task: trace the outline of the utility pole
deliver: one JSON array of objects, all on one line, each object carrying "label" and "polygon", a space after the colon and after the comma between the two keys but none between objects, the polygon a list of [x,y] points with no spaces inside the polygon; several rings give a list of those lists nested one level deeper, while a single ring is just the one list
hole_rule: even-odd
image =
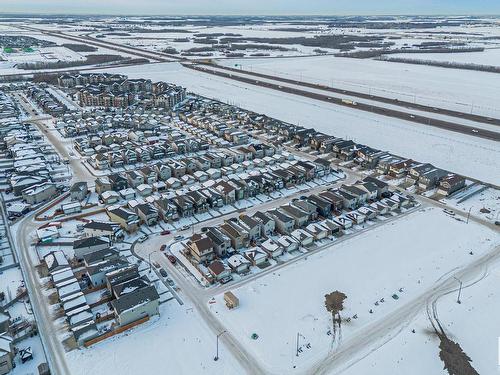
[{"label": "utility pole", "polygon": [[225,330],[220,333],[216,335],[216,356],[214,357],[214,361],[217,361],[219,358],[219,337],[223,334],[227,332],[226,330]]},{"label": "utility pole", "polygon": [[457,302],[459,304],[461,304],[461,299],[460,301],[462,286],[462,281],[456,277],[453,278],[459,282],[459,289],[458,293]]},{"label": "utility pole", "polygon": [[298,332],[297,331],[296,344],[296,355],[298,358],[299,354],[299,340],[300,336],[304,338],[305,340],[305,337],[301,334]]},{"label": "utility pole", "polygon": [[158,251],[159,250],[154,250],[154,251],[148,254],[149,271],[150,274],[152,270],[151,256],[152,254]]}]

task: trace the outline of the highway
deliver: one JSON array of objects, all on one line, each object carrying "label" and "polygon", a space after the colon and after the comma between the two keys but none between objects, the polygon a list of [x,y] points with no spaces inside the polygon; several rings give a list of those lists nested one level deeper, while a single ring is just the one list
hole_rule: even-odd
[{"label": "highway", "polygon": [[381,96],[368,94],[356,91],[341,89],[329,86],[317,84],[280,77],[275,75],[273,76],[266,74],[245,70],[224,66],[213,63],[211,64],[205,64],[208,66],[240,74],[291,84],[313,89],[319,89],[323,91],[359,98],[402,107],[408,109],[413,109],[431,113],[444,115],[466,119],[477,122],[496,125],[500,125],[500,119],[493,118],[479,115],[451,110],[443,108],[433,107],[412,102],[389,98]]},{"label": "highway", "polygon": [[430,126],[467,135],[496,141],[500,141],[500,132],[484,129],[477,129],[457,123],[420,115],[360,102],[347,102],[340,98],[305,90],[298,88],[246,77],[241,75],[223,71],[210,67],[188,63],[183,63],[184,67],[198,71],[241,82],[282,92],[309,98],[353,109],[399,119],[427,126]]},{"label": "highway", "polygon": [[[158,51],[153,52],[139,47],[127,46],[118,43],[87,36],[70,35],[66,33],[50,31],[32,27],[18,26],[23,29],[44,33],[49,35],[129,54],[148,59],[157,62],[181,62],[185,67],[247,83],[330,102],[334,104],[347,106],[351,108],[414,122],[479,137],[498,141],[500,136],[496,132],[484,129],[475,129],[427,115],[420,115],[406,112],[405,110],[411,109],[436,115],[453,117],[490,125],[500,126],[500,119],[470,113],[462,112],[379,96],[356,91],[348,90],[275,76],[218,65],[211,62],[198,61]],[[328,93],[334,93],[401,107],[401,110],[388,109],[381,106],[362,103],[355,105],[345,104],[341,99],[328,96]],[[308,90],[287,88],[279,83],[293,84],[300,87],[324,91],[325,94],[313,94]],[[265,79],[274,81],[274,83],[266,82]],[[200,68],[211,68],[216,71]]]}]

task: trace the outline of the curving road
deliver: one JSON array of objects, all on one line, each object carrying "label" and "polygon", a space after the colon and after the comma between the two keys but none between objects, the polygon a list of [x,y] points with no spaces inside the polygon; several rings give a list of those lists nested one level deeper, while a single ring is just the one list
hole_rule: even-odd
[{"label": "curving road", "polygon": [[457,271],[450,274],[440,280],[430,289],[413,300],[400,307],[388,315],[385,316],[383,320],[375,322],[356,333],[356,335],[344,341],[339,349],[334,353],[325,358],[310,370],[310,374],[338,374],[378,349],[393,338],[398,332],[399,328],[411,320],[428,305],[429,301],[436,299],[443,295],[457,290],[457,282],[455,278],[468,282],[475,279],[484,272],[484,267],[500,259],[500,246],[497,246],[494,250],[470,263]]},{"label": "curving road", "polygon": [[[33,212],[28,216],[22,219],[15,227],[13,240],[28,292],[32,307],[37,323],[49,366],[53,375],[71,375],[66,360],[65,350],[59,338],[57,328],[54,324],[54,319],[47,299],[43,292],[43,288],[36,273],[36,265],[39,265],[33,261],[31,251],[36,251],[31,246],[31,234],[39,225],[32,220],[39,210]],[[44,207],[50,204],[49,202]]]}]

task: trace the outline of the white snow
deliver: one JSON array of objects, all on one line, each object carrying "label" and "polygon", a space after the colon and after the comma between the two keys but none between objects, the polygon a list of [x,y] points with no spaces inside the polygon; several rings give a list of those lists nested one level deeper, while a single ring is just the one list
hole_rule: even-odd
[{"label": "white snow", "polygon": [[[494,183],[500,180],[500,169],[497,165],[497,161],[500,157],[500,145],[495,142],[390,118],[362,112],[353,109],[341,107],[289,94],[282,93],[186,69],[177,63],[165,63],[144,66],[110,69],[105,71],[127,74],[132,78],[149,78],[155,80],[164,80],[183,85],[193,92],[272,116],[284,121],[308,127],[313,127],[320,131],[341,137],[353,139],[358,142],[423,162],[430,162],[441,168],[485,181]],[[493,77],[492,82],[484,79],[484,87],[479,88],[474,81],[475,88],[464,92],[469,93],[474,90],[482,93],[489,92],[492,99],[497,86]],[[384,79],[389,80],[389,74],[385,72]],[[390,78],[390,82],[398,81],[393,78],[395,74]],[[458,78],[449,77],[455,83]]]},{"label": "white snow", "polygon": [[[364,326],[382,319],[397,308],[424,293],[442,276],[457,267],[474,259],[468,252],[473,248],[475,256],[489,250],[499,241],[496,233],[479,225],[456,220],[435,209],[425,209],[370,231],[359,237],[337,242],[330,248],[238,288],[232,291],[240,299],[240,307],[228,311],[222,300],[222,295],[215,296],[217,303],[210,305],[213,313],[221,322],[260,362],[267,371],[278,373],[290,372],[293,366],[304,369],[319,361],[328,354],[332,337],[326,334],[331,325],[331,318],[324,307],[324,295],[338,289],[348,295],[345,304],[344,318],[358,313],[359,318],[343,326],[343,336],[344,340],[360,332]],[[310,343],[312,348],[305,350],[297,359],[295,355],[295,338],[298,331],[304,336],[303,344]],[[251,340],[250,335],[255,332],[259,335],[259,340]],[[401,297],[398,301],[390,297],[395,293]],[[382,298],[386,299],[384,303],[373,304]],[[374,310],[374,314],[368,314],[370,309]],[[404,288],[402,294],[398,288]]]},{"label": "white snow", "polygon": [[160,318],[155,317],[150,321],[126,333],[122,334],[86,349],[73,351],[67,354],[71,375],[84,375],[88,374],[99,375],[118,373],[125,375],[140,374],[160,374],[168,369],[168,373],[177,374],[238,374],[244,372],[232,357],[223,344],[219,341],[219,361],[214,361],[215,351],[215,336],[207,327],[198,313],[191,307],[186,305],[180,306],[176,303],[167,303],[160,306]]}]

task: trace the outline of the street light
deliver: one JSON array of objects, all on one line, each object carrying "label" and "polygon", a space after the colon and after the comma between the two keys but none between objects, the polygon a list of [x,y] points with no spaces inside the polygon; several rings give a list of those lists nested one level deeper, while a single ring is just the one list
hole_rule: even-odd
[{"label": "street light", "polygon": [[156,250],[152,251],[151,253],[149,253],[148,257],[149,269],[149,273],[151,273],[152,269],[151,256],[152,254],[158,252],[158,250]]},{"label": "street light", "polygon": [[453,278],[458,281],[460,285],[459,284],[459,289],[458,293],[457,302],[459,304],[461,304],[460,296],[461,296],[462,285],[462,281],[456,277]]},{"label": "street light", "polygon": [[299,354],[299,337],[301,337],[305,339],[305,337],[301,334],[298,332],[297,331],[296,344],[296,355],[298,358]]},{"label": "street light", "polygon": [[216,335],[216,356],[214,357],[214,361],[217,361],[219,358],[219,337],[223,334],[227,332],[226,330],[225,330],[220,333]]}]

